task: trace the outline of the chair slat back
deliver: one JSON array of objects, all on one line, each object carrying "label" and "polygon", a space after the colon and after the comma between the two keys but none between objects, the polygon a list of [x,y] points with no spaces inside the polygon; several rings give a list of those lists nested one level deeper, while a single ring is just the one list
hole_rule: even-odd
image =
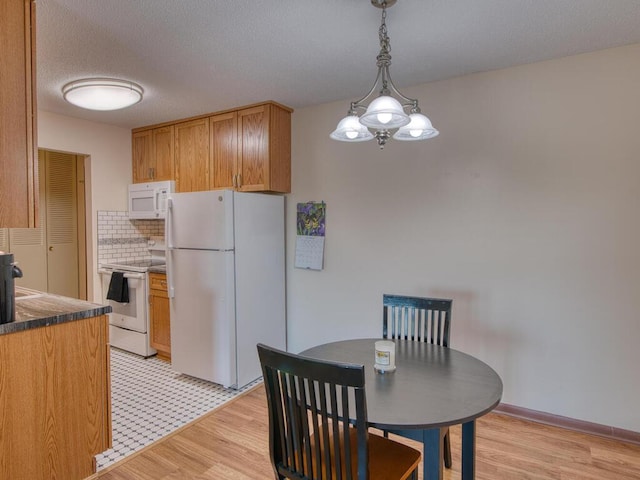
[{"label": "chair slat back", "polygon": [[451,319],[452,300],[383,294],[383,337],[390,339],[405,339],[422,341],[443,346],[449,348],[449,338]]},{"label": "chair slat back", "polygon": [[[276,478],[307,480],[335,479],[340,480],[368,480],[368,446],[367,415],[364,385],[364,366],[312,359],[280,351],[259,343],[258,349],[266,391],[269,414],[270,454]],[[350,441],[349,421],[351,417],[356,418],[357,442],[355,448]],[[357,477],[353,476],[351,466],[357,463]]]}]

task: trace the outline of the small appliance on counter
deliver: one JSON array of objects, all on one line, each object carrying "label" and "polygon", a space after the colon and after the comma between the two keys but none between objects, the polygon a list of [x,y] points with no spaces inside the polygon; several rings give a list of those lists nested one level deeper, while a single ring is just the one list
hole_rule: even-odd
[{"label": "small appliance on counter", "polygon": [[0,251],[0,324],[15,322],[15,278],[22,278],[22,271],[15,263],[13,254]]}]

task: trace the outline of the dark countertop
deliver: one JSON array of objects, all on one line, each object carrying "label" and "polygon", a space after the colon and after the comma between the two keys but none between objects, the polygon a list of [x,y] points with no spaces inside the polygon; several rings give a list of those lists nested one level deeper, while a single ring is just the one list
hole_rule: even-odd
[{"label": "dark countertop", "polygon": [[158,266],[151,266],[148,271],[151,273],[159,273],[166,274],[166,265],[160,265]]},{"label": "dark countertop", "polygon": [[0,324],[0,335],[18,332],[30,329],[48,326],[81,319],[104,315],[110,312],[112,307],[93,303],[82,300],[16,287],[16,321],[11,323]]}]

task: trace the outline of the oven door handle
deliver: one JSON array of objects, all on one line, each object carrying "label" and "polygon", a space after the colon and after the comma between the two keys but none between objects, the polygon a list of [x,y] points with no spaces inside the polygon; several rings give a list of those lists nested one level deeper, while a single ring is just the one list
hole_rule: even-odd
[{"label": "oven door handle", "polygon": [[[142,273],[123,272],[123,274],[124,278],[139,279],[144,279],[146,274]],[[97,272],[103,274],[111,274],[116,271],[121,271],[119,270],[115,270],[101,269]]]},{"label": "oven door handle", "polygon": [[139,279],[143,279],[145,278],[145,274],[143,273],[124,273],[124,278]]}]

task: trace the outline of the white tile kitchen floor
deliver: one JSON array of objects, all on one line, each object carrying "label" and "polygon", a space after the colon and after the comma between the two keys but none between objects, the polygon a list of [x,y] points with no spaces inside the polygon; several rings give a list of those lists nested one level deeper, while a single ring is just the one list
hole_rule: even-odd
[{"label": "white tile kitchen floor", "polygon": [[169,363],[153,357],[147,359],[112,347],[111,352],[112,419],[113,447],[96,456],[98,470],[103,469],[221,405],[232,398],[259,383],[261,379],[255,381],[239,390],[226,389],[219,385],[173,372]]}]

